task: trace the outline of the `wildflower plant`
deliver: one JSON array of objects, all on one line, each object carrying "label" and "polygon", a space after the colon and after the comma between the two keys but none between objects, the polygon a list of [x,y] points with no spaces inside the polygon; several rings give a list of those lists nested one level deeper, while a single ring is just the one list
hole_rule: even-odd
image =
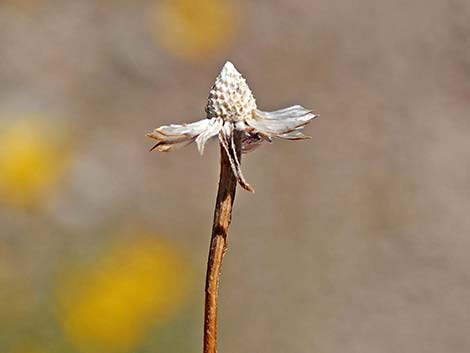
[{"label": "wildflower plant", "polygon": [[204,353],[216,353],[217,303],[220,272],[223,257],[227,248],[227,234],[231,219],[231,214],[237,183],[247,191],[254,192],[253,188],[246,182],[241,170],[241,154],[249,152],[266,142],[272,142],[273,138],[292,140],[301,140],[310,138],[302,133],[302,128],[316,117],[312,111],[298,105],[270,112],[259,110],[254,97],[245,80],[231,62],[226,62],[210,91],[206,108],[206,118],[192,123],[184,124],[172,124],[159,127],[147,135],[158,142],[150,149],[162,152],[171,151],[178,147],[195,142],[200,153],[203,154],[205,145],[209,139],[218,137],[221,148],[221,165],[219,182],[206,275],[204,337]]}]

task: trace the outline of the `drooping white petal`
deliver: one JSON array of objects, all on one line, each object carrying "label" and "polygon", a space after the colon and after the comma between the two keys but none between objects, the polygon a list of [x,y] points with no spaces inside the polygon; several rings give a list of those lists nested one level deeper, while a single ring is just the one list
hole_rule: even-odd
[{"label": "drooping white petal", "polygon": [[233,124],[230,122],[225,122],[219,134],[219,138],[220,142],[223,147],[228,158],[234,175],[241,187],[250,192],[254,192],[254,190],[246,181],[242,173],[239,159],[238,158],[236,150],[236,146],[234,142],[233,132],[234,128]]},{"label": "drooping white petal", "polygon": [[206,142],[211,138],[215,136],[219,133],[221,129],[223,124],[223,120],[220,118],[213,118],[211,119],[207,119],[211,122],[209,124],[203,132],[199,134],[199,135],[196,139],[197,146],[200,153],[202,155],[204,151],[204,147]]},{"label": "drooping white petal", "polygon": [[274,136],[284,138],[290,138],[291,136],[298,135],[298,133],[287,135],[294,130],[299,130],[317,116],[311,112],[311,111],[299,105],[294,106],[279,110],[270,112],[265,112],[257,109],[254,111],[252,116],[246,119],[246,123],[260,133],[270,136]]},{"label": "drooping white petal", "polygon": [[172,150],[183,143],[191,143],[201,134],[210,127],[213,119],[204,119],[193,123],[183,124],[173,124],[159,127],[152,132],[147,134],[147,136],[158,141],[158,142],[151,150],[155,149],[162,152],[167,152]]}]

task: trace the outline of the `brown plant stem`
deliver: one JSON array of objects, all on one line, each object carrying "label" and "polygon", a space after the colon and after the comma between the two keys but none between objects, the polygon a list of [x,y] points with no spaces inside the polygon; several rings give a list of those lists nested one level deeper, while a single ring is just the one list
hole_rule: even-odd
[{"label": "brown plant stem", "polygon": [[[216,353],[217,347],[217,320],[218,292],[222,261],[227,248],[227,238],[228,230],[231,220],[232,207],[234,200],[237,183],[237,180],[232,171],[228,157],[223,147],[221,146],[220,157],[220,177],[214,215],[213,225],[206,274],[205,299],[204,330],[204,336],[203,353]],[[237,156],[241,162],[241,135],[235,130],[234,137]]]}]

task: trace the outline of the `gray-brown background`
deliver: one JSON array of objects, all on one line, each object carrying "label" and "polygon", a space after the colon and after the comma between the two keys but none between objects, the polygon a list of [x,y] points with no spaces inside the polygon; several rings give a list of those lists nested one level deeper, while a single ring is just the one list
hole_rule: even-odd
[{"label": "gray-brown background", "polygon": [[[147,153],[152,143],[143,134],[163,124],[201,120],[208,91],[225,60],[231,60],[247,79],[261,109],[272,110],[297,103],[313,108],[321,116],[305,129],[314,139],[304,142],[276,141],[244,157],[243,170],[257,194],[238,191],[222,279],[220,317],[220,352],[372,352],[468,352],[470,348],[470,138],[470,3],[462,1],[303,1],[212,2],[104,1],[8,1],[0,3],[0,129],[6,130],[21,120],[34,131],[36,124],[47,126],[52,135],[64,126],[68,163],[58,178],[50,178],[49,191],[34,201],[14,202],[8,181],[3,181],[0,215],[0,351],[5,352],[199,352],[201,347],[203,282],[218,172],[218,146],[211,142],[201,158],[194,145],[170,154]],[[174,313],[154,323],[151,317],[127,347],[97,338],[86,341],[94,321],[82,320],[85,333],[74,335],[61,318],[64,314],[58,302],[69,299],[62,280],[84,259],[96,267],[100,256],[124,237],[132,244],[132,233],[144,231],[174,244],[190,268],[191,279],[183,291],[191,293]],[[117,305],[129,305],[134,295],[119,297],[121,279],[117,268],[117,293],[101,293],[106,303],[108,295],[117,296]],[[102,325],[113,320],[113,304]],[[70,305],[87,305],[88,300],[76,299]],[[48,164],[36,166],[26,163],[32,173]],[[3,158],[14,153],[3,146]],[[71,282],[89,282],[72,276]],[[156,274],[153,280],[167,282]],[[85,288],[78,296],[90,295]]]}]

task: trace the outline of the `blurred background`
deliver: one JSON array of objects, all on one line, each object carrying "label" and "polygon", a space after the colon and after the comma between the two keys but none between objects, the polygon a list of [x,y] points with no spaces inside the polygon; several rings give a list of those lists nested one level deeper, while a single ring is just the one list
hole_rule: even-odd
[{"label": "blurred background", "polygon": [[272,110],[298,103],[312,108],[321,116],[305,129],[314,139],[302,142],[278,141],[244,157],[244,174],[257,193],[238,192],[222,277],[219,328],[219,352],[470,352],[470,37],[470,4],[467,0],[359,1],[315,1],[139,0],[135,1],[3,0],[0,4],[0,351],[8,353],[100,353],[201,352],[204,277],[218,176],[218,145],[213,141],[201,158],[194,145],[170,154],[147,153],[153,142],[143,135],[163,124],[202,120],[208,92],[224,62],[230,59],[247,79],[261,109]]}]

